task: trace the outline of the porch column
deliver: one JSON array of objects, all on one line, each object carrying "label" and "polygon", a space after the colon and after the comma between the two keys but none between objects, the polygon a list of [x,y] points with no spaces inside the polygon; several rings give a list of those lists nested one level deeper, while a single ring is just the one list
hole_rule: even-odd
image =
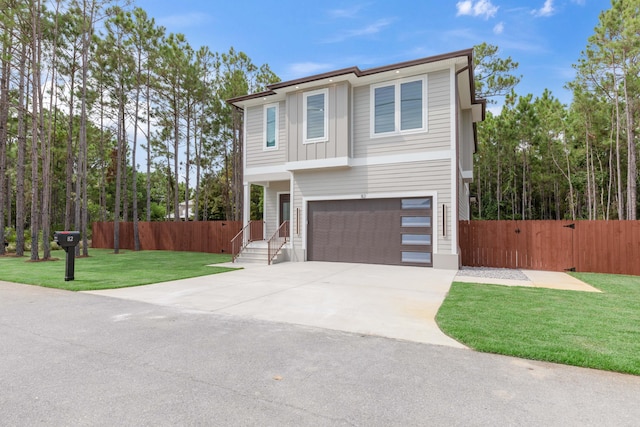
[{"label": "porch column", "polygon": [[[243,228],[247,226],[250,220],[250,192],[251,184],[244,182],[243,203]],[[244,241],[244,236],[243,239]]]}]

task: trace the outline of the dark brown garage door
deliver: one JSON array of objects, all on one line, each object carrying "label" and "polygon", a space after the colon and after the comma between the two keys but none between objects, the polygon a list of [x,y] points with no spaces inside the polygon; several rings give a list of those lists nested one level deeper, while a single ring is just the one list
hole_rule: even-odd
[{"label": "dark brown garage door", "polygon": [[432,201],[430,197],[418,198],[368,199],[325,201],[313,201],[308,204],[308,231],[307,247],[309,260],[320,261],[405,265],[432,266]]}]

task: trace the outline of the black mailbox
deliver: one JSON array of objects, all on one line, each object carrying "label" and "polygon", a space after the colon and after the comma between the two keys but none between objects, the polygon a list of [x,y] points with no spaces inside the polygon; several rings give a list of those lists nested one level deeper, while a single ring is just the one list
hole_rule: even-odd
[{"label": "black mailbox", "polygon": [[74,231],[56,231],[54,234],[54,240],[60,247],[64,248],[66,255],[65,281],[74,280],[75,249],[75,247],[80,243],[80,232]]}]

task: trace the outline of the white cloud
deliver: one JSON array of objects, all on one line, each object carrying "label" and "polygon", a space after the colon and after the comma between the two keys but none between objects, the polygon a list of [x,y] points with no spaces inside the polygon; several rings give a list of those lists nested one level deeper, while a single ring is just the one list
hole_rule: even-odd
[{"label": "white cloud", "polygon": [[287,74],[292,76],[292,78],[307,76],[319,73],[328,70],[333,69],[333,65],[328,63],[308,62],[301,62],[289,65]]},{"label": "white cloud", "polygon": [[480,16],[488,19],[494,16],[498,12],[498,7],[492,4],[490,0],[479,0],[475,2],[475,4],[473,0],[463,0],[465,1],[460,1],[456,4],[457,12],[457,16],[464,15],[468,15],[476,17]]},{"label": "white cloud", "polygon": [[457,16],[464,15],[471,15],[473,6],[471,0],[466,0],[468,1],[461,1],[456,4],[457,12]]},{"label": "white cloud", "polygon": [[495,25],[493,29],[493,33],[497,35],[502,34],[504,30],[504,24],[503,22],[499,22],[499,23]]},{"label": "white cloud", "polygon": [[377,34],[392,23],[392,19],[381,19],[371,24],[361,28],[350,30],[344,31],[340,33],[333,37],[323,40],[324,43],[334,43],[343,41],[351,38]]},{"label": "white cloud", "polygon": [[355,5],[351,7],[347,8],[339,9],[333,9],[328,11],[329,16],[333,18],[353,18],[363,9],[365,5],[359,4],[361,5]]},{"label": "white cloud", "polygon": [[553,0],[545,0],[543,7],[540,9],[534,10],[532,11],[533,15],[540,17],[552,16],[555,11],[555,9],[553,5]]}]

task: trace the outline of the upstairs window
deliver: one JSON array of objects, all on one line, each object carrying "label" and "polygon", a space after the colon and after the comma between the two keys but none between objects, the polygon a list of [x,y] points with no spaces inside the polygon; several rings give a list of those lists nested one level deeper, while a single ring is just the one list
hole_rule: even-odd
[{"label": "upstairs window", "polygon": [[394,132],[395,130],[395,86],[385,86],[374,89],[375,105],[374,112],[374,125],[376,134]]},{"label": "upstairs window", "polygon": [[278,104],[264,105],[264,149],[277,149],[278,141]]},{"label": "upstairs window", "polygon": [[411,80],[402,80],[390,84],[386,83],[372,86],[371,93],[371,108],[372,136],[379,136],[422,131],[426,131],[426,78]]},{"label": "upstairs window", "polygon": [[304,143],[324,142],[328,140],[328,120],[327,107],[328,89],[323,89],[304,94],[303,117],[303,121]]}]

